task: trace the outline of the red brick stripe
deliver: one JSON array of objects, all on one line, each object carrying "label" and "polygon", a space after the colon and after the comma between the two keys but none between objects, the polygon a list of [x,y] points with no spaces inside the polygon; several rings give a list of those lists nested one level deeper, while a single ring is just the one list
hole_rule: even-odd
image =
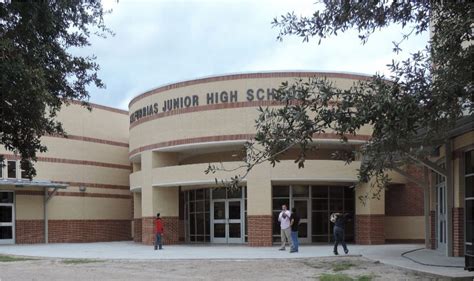
[{"label": "red brick stripe", "polygon": [[[93,193],[77,192],[65,192],[59,191],[61,192],[57,192],[55,196],[76,197],[89,197],[100,198],[119,199],[130,199],[132,195],[112,194]],[[25,195],[40,196],[44,196],[44,192],[43,191],[21,190],[17,190],[14,192],[18,195]]]},{"label": "red brick stripe", "polygon": [[[242,140],[249,140],[255,137],[255,134],[238,134],[234,135],[230,135],[210,136],[200,137],[185,139],[181,139],[168,141],[152,144],[140,147],[133,150],[128,154],[130,158],[136,154],[144,151],[156,149],[166,147],[187,144],[191,144],[209,142],[223,141]],[[340,139],[339,135],[332,133],[324,133],[312,136],[316,139]],[[354,136],[346,136],[350,140],[355,140],[368,141],[371,137],[368,135],[356,135]]]},{"label": "red brick stripe", "polygon": [[[90,166],[96,166],[109,168],[113,168],[129,170],[132,168],[128,165],[125,165],[109,163],[93,161],[80,160],[68,159],[61,158],[45,157],[37,157],[38,162],[62,163],[69,164],[83,165]],[[14,155],[3,155],[4,158],[8,160],[17,160],[21,159],[21,157]]]},{"label": "red brick stripe", "polygon": [[[104,110],[117,113],[127,115],[128,117],[128,111],[119,109],[117,108],[110,107],[89,102],[89,105],[93,108],[101,109]],[[70,103],[78,105],[82,105],[81,101],[73,100],[69,100]]]},{"label": "red brick stripe", "polygon": [[62,136],[58,135],[47,135],[47,137],[64,138],[62,139],[75,140],[89,142],[104,144],[115,146],[125,147],[129,147],[128,143],[119,142],[96,138],[87,137],[83,136],[71,135],[67,135],[67,137]]},{"label": "red brick stripe", "polygon": [[77,182],[63,181],[53,181],[54,183],[65,184],[69,185],[70,186],[84,186],[88,188],[95,188],[114,189],[125,190],[129,190],[130,188],[129,186],[119,185],[102,184],[98,183]]},{"label": "red brick stripe", "polygon": [[143,98],[169,90],[193,85],[213,82],[222,81],[245,79],[275,78],[279,78],[286,77],[290,78],[309,77],[317,77],[338,78],[360,80],[368,80],[372,77],[363,75],[341,73],[319,72],[271,72],[267,73],[256,73],[238,74],[218,76],[185,81],[167,85],[154,89],[137,96],[129,102],[129,108],[135,103]]}]

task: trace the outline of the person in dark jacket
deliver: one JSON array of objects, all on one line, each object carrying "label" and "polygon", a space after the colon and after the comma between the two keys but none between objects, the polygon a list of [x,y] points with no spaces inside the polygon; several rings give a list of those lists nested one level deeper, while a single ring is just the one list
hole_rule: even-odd
[{"label": "person in dark jacket", "polygon": [[160,251],[162,248],[162,235],[164,231],[164,229],[162,221],[160,217],[160,213],[157,213],[157,215],[155,221],[155,238],[154,249],[157,250],[159,246]]},{"label": "person in dark jacket", "polygon": [[348,254],[349,251],[346,245],[344,238],[344,233],[345,225],[346,221],[350,219],[350,214],[348,213],[343,214],[339,213],[335,213],[331,215],[331,221],[334,222],[334,227],[333,231],[334,237],[335,242],[333,251],[335,255],[338,255],[338,247],[339,243],[341,243],[345,254]]},{"label": "person in dark jacket", "polygon": [[290,250],[290,253],[293,253],[298,252],[299,245],[298,236],[298,227],[300,220],[300,218],[296,211],[296,208],[292,208],[291,213],[290,220],[291,234],[291,238],[293,242],[293,246]]}]

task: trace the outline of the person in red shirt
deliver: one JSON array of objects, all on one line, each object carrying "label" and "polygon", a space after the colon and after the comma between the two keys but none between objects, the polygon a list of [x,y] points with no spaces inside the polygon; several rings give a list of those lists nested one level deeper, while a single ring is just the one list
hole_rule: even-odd
[{"label": "person in red shirt", "polygon": [[160,213],[157,213],[156,219],[155,222],[155,238],[154,249],[157,250],[159,246],[160,251],[162,248],[162,235],[164,232],[163,224],[161,219],[160,217]]}]

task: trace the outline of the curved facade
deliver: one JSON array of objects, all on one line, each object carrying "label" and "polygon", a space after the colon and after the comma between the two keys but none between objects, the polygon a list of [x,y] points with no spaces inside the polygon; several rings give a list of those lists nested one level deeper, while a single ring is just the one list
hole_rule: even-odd
[{"label": "curved facade", "polygon": [[63,107],[57,116],[69,137],[44,136],[41,141],[49,148],[47,152],[38,154],[38,161],[35,165],[38,174],[33,181],[23,179],[19,163],[19,158],[8,151],[1,150],[5,162],[0,174],[0,243],[82,242],[126,240],[131,239],[131,194],[129,188],[130,165],[128,161],[128,112],[103,106],[91,104],[93,111],[89,111],[78,103],[73,102],[68,106]]},{"label": "curved facade", "polygon": [[[341,144],[336,136],[330,132],[313,137],[321,149],[309,156],[304,169],[298,169],[294,163],[291,150],[274,168],[267,164],[256,166],[244,181],[240,193],[232,194],[215,184],[215,178],[228,178],[234,174],[225,172],[208,175],[204,173],[209,163],[222,163],[227,170],[241,165],[244,143],[255,135],[254,125],[258,106],[279,106],[273,99],[273,93],[282,82],[302,78],[325,76],[340,88],[349,88],[355,81],[368,79],[368,76],[337,73],[301,72],[276,72],[229,75],[206,78],[167,85],[147,92],[134,98],[129,105],[130,117],[129,158],[133,166],[133,172],[130,177],[130,186],[134,196],[134,219],[136,227],[135,240],[152,243],[152,217],[159,212],[171,230],[164,239],[170,242],[201,242],[246,243],[257,246],[270,245],[278,238],[279,230],[274,218],[283,203],[297,208],[304,218],[300,235],[303,242],[330,242],[331,226],[327,219],[330,213],[336,211],[354,212],[358,217],[349,225],[348,238],[361,243],[385,243],[385,220],[389,220],[396,234],[389,234],[395,239],[423,239],[423,225],[407,234],[398,230],[398,226],[407,224],[410,219],[422,221],[422,213],[413,213],[413,217],[396,216],[392,219],[385,216],[384,198],[361,205],[355,198],[367,191],[368,187],[355,190],[350,187],[357,181],[356,172],[360,165],[358,158],[347,166],[343,161],[333,160],[330,155],[337,150],[355,149],[370,138],[371,131],[369,127],[361,129],[356,136],[350,137],[348,144]],[[393,177],[393,183],[405,184],[404,179]]]}]

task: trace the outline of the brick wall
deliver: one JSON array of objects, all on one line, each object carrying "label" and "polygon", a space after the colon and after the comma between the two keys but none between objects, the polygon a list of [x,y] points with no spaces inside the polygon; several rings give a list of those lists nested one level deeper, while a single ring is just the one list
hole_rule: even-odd
[{"label": "brick wall", "polygon": [[453,208],[453,254],[455,257],[459,257],[464,256],[464,209],[462,208]]},{"label": "brick wall", "polygon": [[401,184],[393,185],[389,186],[385,193],[385,216],[424,216],[424,192],[422,188],[415,184],[411,183],[407,183],[406,185]]},{"label": "brick wall", "polygon": [[134,242],[142,242],[142,219],[140,218],[135,218],[134,221]]},{"label": "brick wall", "polygon": [[15,239],[17,244],[25,244],[44,243],[45,239],[44,238],[44,220],[16,220],[15,225]]},{"label": "brick wall", "polygon": [[[164,228],[163,243],[164,245],[175,244],[179,243],[179,217],[162,217],[163,224]],[[153,245],[155,238],[154,232],[155,228],[154,220],[155,222],[155,217],[142,217],[142,244]]]},{"label": "brick wall", "polygon": [[385,244],[384,215],[356,215],[356,231],[355,236],[357,244],[363,244],[367,245],[378,244]]},{"label": "brick wall", "polygon": [[119,241],[130,240],[131,238],[131,220],[49,220],[48,226],[49,230],[49,242],[54,243],[85,242]]},{"label": "brick wall", "polygon": [[430,249],[436,249],[437,245],[436,234],[436,212],[434,211],[430,211]]},{"label": "brick wall", "polygon": [[272,215],[248,215],[247,218],[248,224],[247,222],[248,232],[248,245],[253,247],[262,246],[272,246]]},{"label": "brick wall", "polygon": [[[48,220],[48,242],[53,243],[88,242],[116,241],[131,240],[131,220]],[[16,234],[16,244],[44,243],[44,220],[16,220],[15,226]]]}]

